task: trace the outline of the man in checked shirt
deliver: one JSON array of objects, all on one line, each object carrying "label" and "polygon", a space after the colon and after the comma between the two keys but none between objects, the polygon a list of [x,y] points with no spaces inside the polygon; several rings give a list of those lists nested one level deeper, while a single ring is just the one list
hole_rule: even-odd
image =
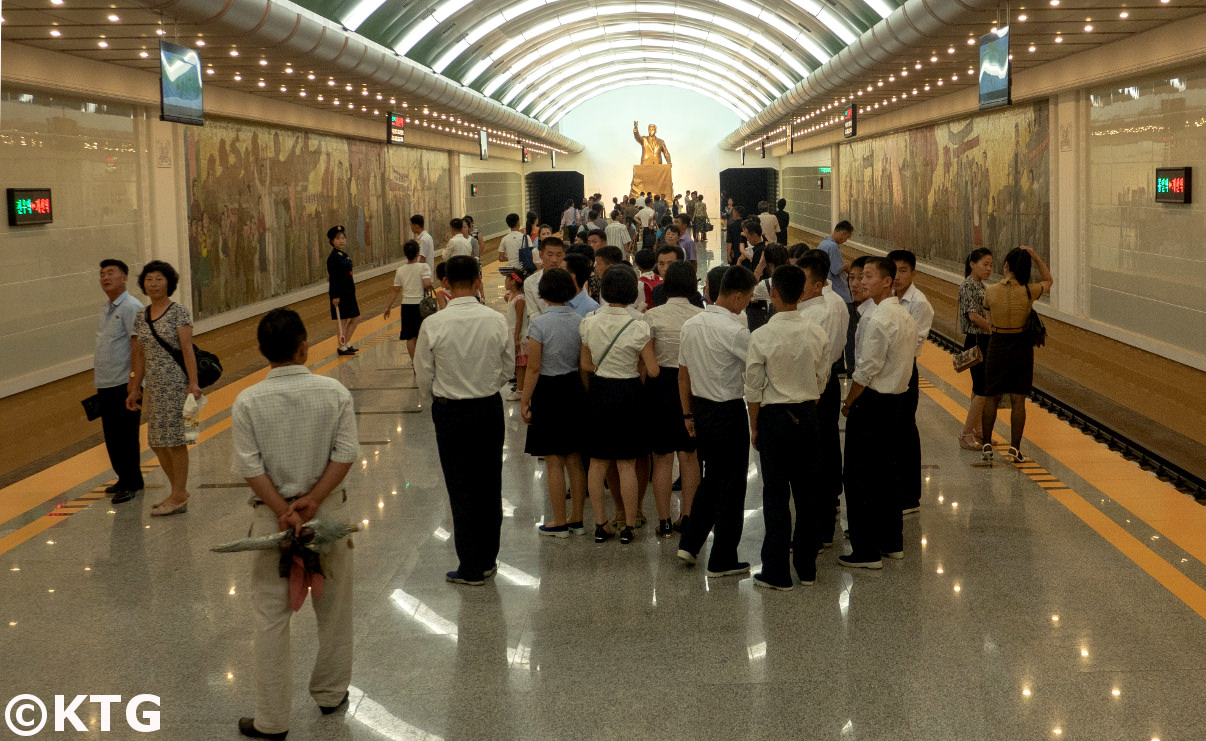
[{"label": "man in checked shirt", "polygon": [[[345,520],[346,491],[339,486],[360,452],[351,393],[335,379],[312,374],[305,365],[308,354],[307,331],[296,311],[277,308],[263,316],[257,331],[259,349],[272,366],[266,379],[240,393],[233,406],[233,473],[245,477],[252,489],[253,519],[251,537],[295,529],[319,514],[332,521]],[[289,629],[291,614],[290,579],[279,576],[280,551],[254,551],[252,586],[255,619],[254,652],[257,678],[255,716],[241,718],[238,725],[243,736],[283,740],[288,732],[291,692]],[[336,542],[324,562],[323,592],[310,594],[317,621],[318,651],[308,691],[326,715],[347,703],[352,664],[352,589],[353,563],[350,539]]]}]

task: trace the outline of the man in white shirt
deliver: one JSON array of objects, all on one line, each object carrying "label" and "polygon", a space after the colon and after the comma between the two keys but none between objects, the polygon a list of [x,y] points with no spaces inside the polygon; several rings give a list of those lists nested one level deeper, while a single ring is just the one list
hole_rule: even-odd
[{"label": "man in white shirt", "polygon": [[[816,556],[820,546],[817,518],[826,515],[821,506],[827,499],[812,480],[818,440],[817,403],[829,374],[830,343],[825,330],[796,309],[800,300],[820,298],[822,282],[789,264],[774,269],[770,294],[775,311],[766,324],[754,331],[750,338],[745,377],[745,394],[750,420],[751,442],[760,455],[765,536],[762,548],[762,571],[754,576],[756,586],[783,591],[793,589],[789,554],[802,585],[812,585],[816,578]],[[793,538],[790,500],[794,501],[797,521]]]},{"label": "man in white shirt", "polygon": [[839,562],[847,567],[877,569],[882,568],[881,554],[897,560],[903,557],[902,515],[897,484],[901,457],[898,451],[904,396],[907,390],[916,348],[917,329],[914,320],[891,293],[896,271],[894,262],[874,256],[866,261],[861,282],[868,296],[877,306],[859,324],[860,339],[856,347],[856,361],[851,388],[840,412],[847,417],[844,472],[847,512],[852,553],[838,557]]},{"label": "man in white shirt", "polygon": [[[445,309],[427,318],[421,326],[414,362],[420,399],[431,406],[437,447],[452,510],[454,543],[459,560],[458,568],[445,576],[450,583],[478,586],[495,573],[502,519],[501,479],[504,432],[503,401],[499,391],[513,374],[515,358],[514,343],[503,314],[476,301],[482,286],[479,266],[472,257],[460,256],[448,260],[443,284],[452,296]],[[475,459],[471,466],[466,464],[466,451],[474,451]]]},{"label": "man in white shirt", "polygon": [[410,219],[410,228],[420,246],[420,262],[430,265],[434,276],[435,266],[434,241],[430,234],[425,230],[425,217],[421,214],[414,214]]},{"label": "man in white shirt", "polygon": [[[275,308],[264,316],[256,330],[260,350],[272,367],[265,379],[240,393],[232,408],[232,471],[245,478],[252,491],[253,521],[250,536],[263,536],[290,529],[296,532],[317,515],[334,522],[346,522],[346,491],[339,486],[360,452],[352,394],[335,379],[312,374],[306,366],[308,351],[306,328],[295,311]],[[255,614],[254,657],[256,668],[255,716],[241,718],[238,725],[242,735],[258,738],[284,739],[288,731],[292,695],[289,653],[291,615],[304,603],[306,592],[294,594],[290,583],[300,576],[280,577],[281,551],[275,549],[255,551],[250,592]],[[312,578],[310,596],[317,620],[318,651],[308,690],[325,715],[347,703],[353,656],[353,559],[350,540],[335,541],[322,561],[321,579]]]},{"label": "man in white shirt", "polygon": [[919,357],[932,325],[934,310],[927,298],[913,283],[916,264],[916,255],[910,250],[892,250],[886,257],[897,265],[894,289],[899,302],[910,314],[917,326],[917,343],[911,375],[902,410],[903,437],[901,449],[902,462],[899,468],[902,512],[906,515],[918,513],[920,509],[921,484],[921,438],[916,422],[916,416],[919,399],[919,380],[916,361]]},{"label": "man in white shirt", "polygon": [[612,221],[606,226],[605,231],[606,244],[626,251],[632,240],[632,233],[627,225],[622,220],[622,213],[618,210],[614,210],[611,215]]},{"label": "man in white shirt", "polygon": [[457,256],[467,256],[472,257],[472,244],[468,237],[463,234],[463,223],[461,218],[452,218],[450,222],[451,237],[448,241],[444,255],[445,261]]},{"label": "man in white shirt", "polygon": [[525,309],[529,320],[544,313],[548,307],[547,302],[540,298],[538,288],[539,282],[545,270],[564,267],[565,249],[561,238],[550,236],[540,240],[540,255],[543,267],[524,280],[523,286],[525,302]]},{"label": "man in white shirt", "polygon": [[99,318],[94,359],[94,379],[106,448],[117,481],[105,491],[112,494],[111,503],[116,504],[131,501],[144,486],[141,464],[141,450],[139,434],[141,412],[126,408],[127,384],[131,375],[131,341],[134,323],[143,306],[126,291],[128,265],[119,259],[105,259],[100,262],[100,285],[109,300]]},{"label": "man in white shirt", "polygon": [[637,212],[634,218],[638,229],[652,228],[653,224],[653,220],[655,216],[655,212],[652,207],[652,198],[646,198],[644,202],[644,207]]},{"label": "man in white shirt", "polygon": [[744,374],[750,336],[742,312],[748,304],[756,281],[750,271],[739,266],[721,267],[714,268],[708,275],[709,285],[720,287],[715,301],[683,324],[680,336],[678,387],[688,433],[696,438],[703,476],[692,505],[691,518],[684,525],[677,556],[689,565],[694,565],[708,535],[714,528],[714,540],[709,557],[707,574],[714,577],[749,573],[749,564],[738,560],[737,550],[743,529],[749,437],[744,399]]},{"label": "man in white shirt", "polygon": [[520,250],[524,246],[526,237],[520,225],[520,216],[516,213],[511,213],[506,216],[506,223],[510,230],[500,241],[498,258],[500,263],[511,271],[517,271],[522,270],[522,263],[520,259]]},{"label": "man in white shirt", "polygon": [[769,211],[769,202],[763,201],[758,204],[759,208],[759,213],[758,217],[762,231],[762,236],[769,242],[778,242],[778,231],[779,227],[777,217]]}]

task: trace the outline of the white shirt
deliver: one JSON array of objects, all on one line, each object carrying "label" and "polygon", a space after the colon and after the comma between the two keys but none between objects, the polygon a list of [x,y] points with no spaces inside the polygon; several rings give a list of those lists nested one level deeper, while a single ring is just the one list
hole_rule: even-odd
[{"label": "white shirt", "polygon": [[859,322],[855,334],[855,356],[857,359],[858,349],[861,344],[867,317],[875,311],[876,307],[875,302],[870,299],[865,299],[856,307],[859,314]]},{"label": "white shirt", "polygon": [[770,290],[773,285],[772,280],[769,276],[756,282],[751,298],[751,302],[770,302]]},{"label": "white shirt", "polygon": [[514,372],[514,341],[508,331],[506,318],[500,313],[479,303],[474,297],[453,298],[444,309],[425,319],[419,333],[414,359],[416,381],[421,399],[429,404],[433,396],[459,400],[485,398],[496,394]]},{"label": "white shirt", "polygon": [[860,321],[859,330],[862,334],[861,343],[856,352],[857,357],[853,380],[862,385],[884,394],[900,394],[906,391],[912,373],[917,334],[916,323],[895,297],[889,297],[878,303],[874,311]]},{"label": "white shirt", "polygon": [[500,243],[500,250],[504,252],[506,256],[508,266],[514,270],[521,269],[522,265],[519,256],[520,249],[523,247],[524,239],[523,231],[513,230],[503,237]]},{"label": "white shirt", "polygon": [[625,249],[631,241],[631,235],[629,231],[628,226],[616,221],[609,223],[605,230],[605,236],[608,245]]},{"label": "white shirt", "polygon": [[242,391],[236,399],[232,408],[233,451],[231,468],[234,474],[246,478],[267,474],[282,497],[288,498],[308,493],[318,481],[329,462],[352,463],[360,456],[353,398],[350,391],[335,379],[314,374],[303,365],[290,365],[271,369],[264,380]]},{"label": "white shirt", "polygon": [[761,213],[758,216],[763,232],[763,237],[766,242],[777,242],[776,236],[778,231],[778,221],[774,214],[768,213]]},{"label": "white shirt", "polygon": [[692,395],[717,402],[721,402],[744,398],[744,374],[750,335],[743,317],[713,303],[684,323],[680,335],[679,365],[689,370]]},{"label": "white shirt", "polygon": [[583,319],[579,327],[583,345],[589,348],[597,376],[614,379],[639,378],[637,364],[641,351],[650,340],[650,327],[638,318],[632,316],[625,307],[605,306]]},{"label": "white shirt", "polygon": [[829,358],[829,339],[823,328],[798,311],[777,313],[771,316],[767,324],[754,331],[750,337],[745,376],[745,398],[748,403],[773,404],[789,404],[818,400],[826,385],[831,365]]},{"label": "white shirt", "polygon": [[435,266],[434,241],[430,234],[424,230],[416,237],[420,247],[420,257],[425,258],[425,262],[430,265],[434,275]]},{"label": "white shirt", "polygon": [[[826,355],[831,366],[837,360],[832,357],[834,337],[831,332],[834,330],[828,302],[825,297],[821,295],[799,303],[797,307],[797,313],[809,323],[818,327],[825,333],[827,338]],[[845,334],[841,334],[839,353],[844,349]],[[827,384],[831,367],[826,370],[825,380]],[[846,311],[844,302],[841,310]]]},{"label": "white shirt", "polygon": [[448,241],[444,257],[447,259],[457,256],[473,256],[473,250],[471,241],[461,233],[456,233]]},{"label": "white shirt", "polygon": [[525,301],[525,310],[529,321],[533,318],[542,314],[548,309],[548,303],[539,297],[538,285],[543,275],[544,270],[541,269],[524,279],[523,286]]},{"label": "white shirt", "polygon": [[915,284],[911,284],[904,294],[898,297],[899,303],[907,310],[917,326],[918,335],[915,353],[915,358],[919,358],[931,328],[934,315],[934,310],[924,293],[917,288]]},{"label": "white shirt", "polygon": [[425,295],[424,280],[432,280],[431,266],[425,263],[407,263],[396,270],[393,285],[402,288],[400,304],[419,304]]},{"label": "white shirt", "polygon": [[648,323],[654,343],[653,349],[659,367],[678,369],[679,361],[681,333],[684,322],[704,310],[691,304],[688,299],[681,297],[670,297],[665,304],[649,309],[642,317]]},{"label": "white shirt", "polygon": [[652,208],[646,206],[642,208],[635,214],[634,219],[638,225],[644,228],[651,225],[649,220],[655,216],[655,213]]},{"label": "white shirt", "polygon": [[842,357],[845,348],[848,331],[851,320],[849,311],[846,301],[827,283],[822,290],[822,295],[826,300],[830,317],[826,328],[831,340],[831,358],[834,363]]}]

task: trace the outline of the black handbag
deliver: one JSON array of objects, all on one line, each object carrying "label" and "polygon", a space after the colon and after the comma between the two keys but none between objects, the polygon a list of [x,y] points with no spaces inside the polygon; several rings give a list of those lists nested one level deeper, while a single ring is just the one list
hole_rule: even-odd
[{"label": "black handbag", "polygon": [[88,421],[93,421],[102,416],[101,403],[101,398],[99,394],[94,394],[80,401],[83,407]]},{"label": "black handbag", "polygon": [[418,311],[421,319],[425,319],[436,313],[439,309],[438,302],[434,288],[426,289],[424,297],[418,305]]},{"label": "black handbag", "polygon": [[[203,350],[194,343],[193,347],[197,370],[197,382],[199,387],[205,388],[214,384],[220,379],[223,369],[219,359],[215,354]],[[149,305],[146,310],[145,320],[154,338],[166,352],[170,354],[187,376],[187,370],[182,351],[172,347],[161,338],[156,331],[150,315],[151,309]]]},{"label": "black handbag", "polygon": [[[1042,347],[1045,345],[1047,332],[1045,325],[1037,312],[1032,307],[1023,329],[1030,335],[1034,347]],[[1026,288],[1028,297],[1030,293],[1028,285]]]}]

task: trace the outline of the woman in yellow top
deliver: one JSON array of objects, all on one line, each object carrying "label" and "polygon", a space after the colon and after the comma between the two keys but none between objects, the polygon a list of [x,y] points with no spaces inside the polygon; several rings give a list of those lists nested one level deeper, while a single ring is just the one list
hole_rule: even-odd
[{"label": "woman in yellow top", "polygon": [[[985,289],[983,308],[992,327],[992,333],[985,362],[985,400],[982,416],[982,458],[989,461],[993,456],[991,441],[1001,395],[1008,392],[1011,396],[1011,444],[1006,457],[1015,462],[1025,461],[1020,449],[1025,423],[1025,398],[1032,391],[1034,338],[1025,329],[1034,302],[1051,290],[1054,281],[1048,267],[1032,248],[1023,246],[1011,250],[1004,258],[1004,280]],[[1030,283],[1032,264],[1039,271],[1038,283]]]}]

